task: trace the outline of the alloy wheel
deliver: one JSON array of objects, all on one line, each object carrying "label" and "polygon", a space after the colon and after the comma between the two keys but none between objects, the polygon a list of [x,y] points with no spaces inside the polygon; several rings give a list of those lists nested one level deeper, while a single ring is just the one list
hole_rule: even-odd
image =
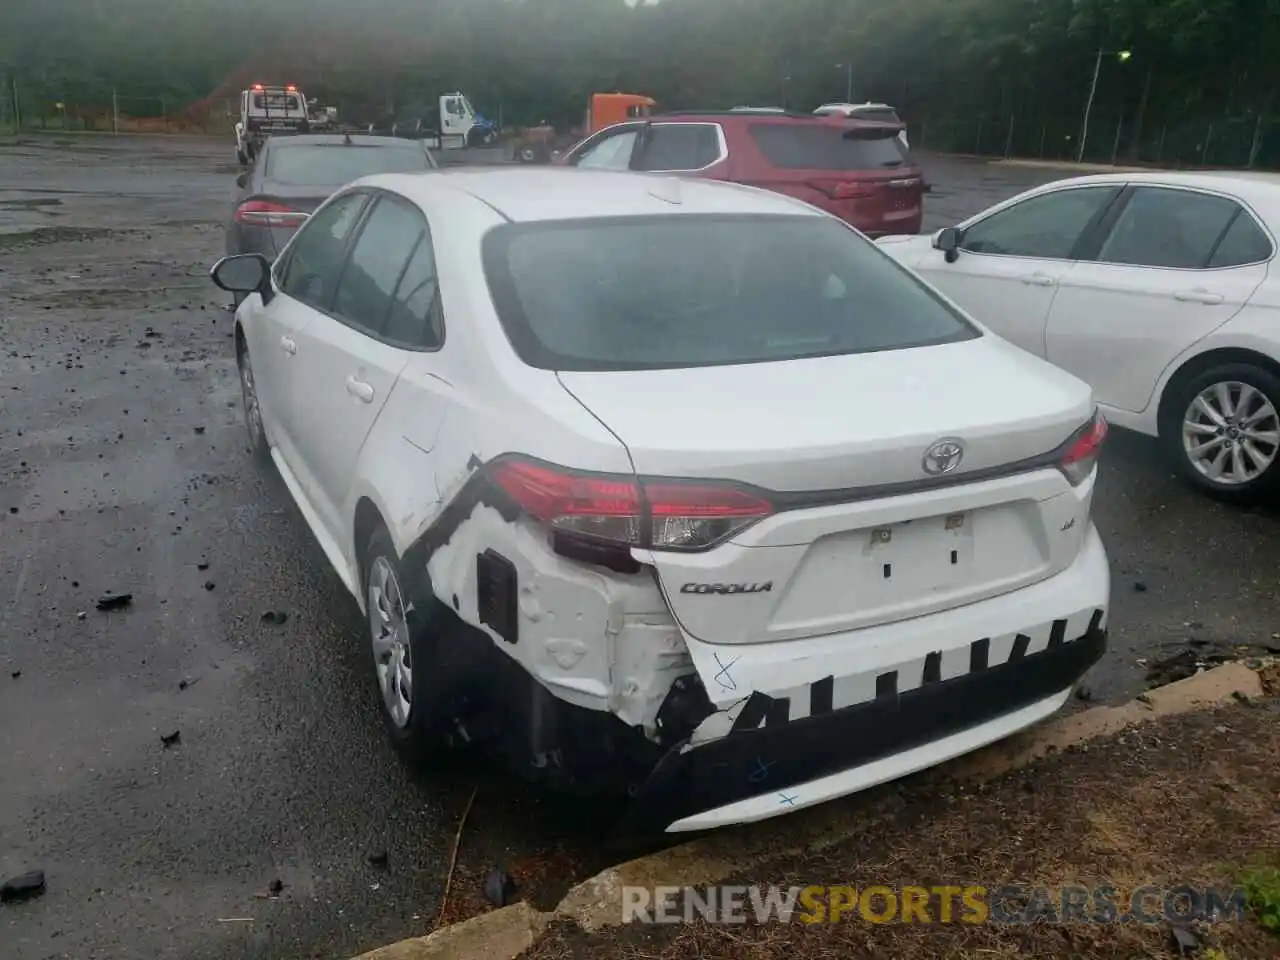
[{"label": "alloy wheel", "polygon": [[395,570],[385,557],[377,556],[371,564],[368,587],[368,609],[373,653],[378,682],[387,714],[396,727],[402,729],[409,724],[412,701],[413,667],[408,625],[402,593]]},{"label": "alloy wheel", "polygon": [[242,354],[240,365],[240,377],[245,420],[251,443],[255,450],[262,444],[264,435],[260,406],[256,393],[255,381],[248,352]]},{"label": "alloy wheel", "polygon": [[1183,446],[1188,461],[1197,472],[1212,483],[1225,487],[1237,487],[1256,481],[1273,465],[1280,450],[1280,418],[1270,398],[1261,390],[1245,382],[1232,380],[1209,384],[1193,398],[1183,416],[1182,434]]}]

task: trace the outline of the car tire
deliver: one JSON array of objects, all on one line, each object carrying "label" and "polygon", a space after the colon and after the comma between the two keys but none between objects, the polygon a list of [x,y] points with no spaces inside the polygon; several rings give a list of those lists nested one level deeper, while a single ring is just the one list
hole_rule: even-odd
[{"label": "car tire", "polygon": [[1244,362],[1217,365],[1189,377],[1177,387],[1161,427],[1161,439],[1183,478],[1218,500],[1249,505],[1274,498],[1280,489],[1280,377],[1262,367]]},{"label": "car tire", "polygon": [[519,162],[527,164],[532,164],[537,162],[538,154],[536,147],[530,143],[519,147],[517,153],[517,158]]},{"label": "car tire", "polygon": [[449,611],[433,597],[425,601],[429,609],[420,610],[410,598],[410,586],[387,529],[380,525],[373,532],[362,554],[361,568],[366,609],[367,636],[375,690],[391,744],[401,756],[418,765],[436,765],[454,753],[456,725],[453,721],[452,693],[441,654],[451,625]]},{"label": "car tire", "polygon": [[240,381],[246,430],[253,458],[260,464],[267,464],[271,462],[270,446],[265,434],[253,368],[247,347],[241,342],[237,354],[237,367]]}]

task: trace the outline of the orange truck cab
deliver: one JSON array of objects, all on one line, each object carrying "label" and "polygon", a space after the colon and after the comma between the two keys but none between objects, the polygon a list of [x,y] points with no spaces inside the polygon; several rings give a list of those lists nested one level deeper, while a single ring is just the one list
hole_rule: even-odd
[{"label": "orange truck cab", "polygon": [[610,125],[632,119],[649,116],[653,108],[657,105],[655,100],[645,95],[622,93],[596,93],[592,95],[588,107],[584,129],[584,136],[588,136]]}]

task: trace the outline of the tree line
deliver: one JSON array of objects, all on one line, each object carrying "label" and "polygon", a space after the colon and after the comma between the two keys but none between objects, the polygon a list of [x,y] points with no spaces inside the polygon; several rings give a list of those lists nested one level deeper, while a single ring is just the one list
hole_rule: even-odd
[{"label": "tree line", "polygon": [[1280,165],[1280,130],[1269,135],[1280,64],[1280,0],[668,0],[630,5],[622,0],[319,0],[10,0],[0,12],[0,68],[29,100],[105,103],[115,95],[171,104],[193,103],[252,77],[276,81],[283,72],[325,100],[357,110],[386,110],[448,90],[463,89],[481,111],[514,126],[547,120],[561,127],[580,122],[590,92],[616,89],[649,94],[669,108],[773,104],[804,110],[831,99],[882,100],[895,105],[932,147],[1026,154],[1077,152],[1085,104],[1098,71],[1086,154],[1093,159],[1150,157],[1156,149],[1178,159]]}]

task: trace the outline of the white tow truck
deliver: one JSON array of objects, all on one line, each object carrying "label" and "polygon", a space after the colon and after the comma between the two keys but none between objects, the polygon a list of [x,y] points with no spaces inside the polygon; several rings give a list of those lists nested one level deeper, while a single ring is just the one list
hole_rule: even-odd
[{"label": "white tow truck", "polygon": [[311,105],[304,93],[295,85],[273,86],[257,83],[241,92],[239,118],[235,126],[236,157],[243,166],[251,163],[258,151],[264,138],[274,133],[307,133],[312,127]]}]

